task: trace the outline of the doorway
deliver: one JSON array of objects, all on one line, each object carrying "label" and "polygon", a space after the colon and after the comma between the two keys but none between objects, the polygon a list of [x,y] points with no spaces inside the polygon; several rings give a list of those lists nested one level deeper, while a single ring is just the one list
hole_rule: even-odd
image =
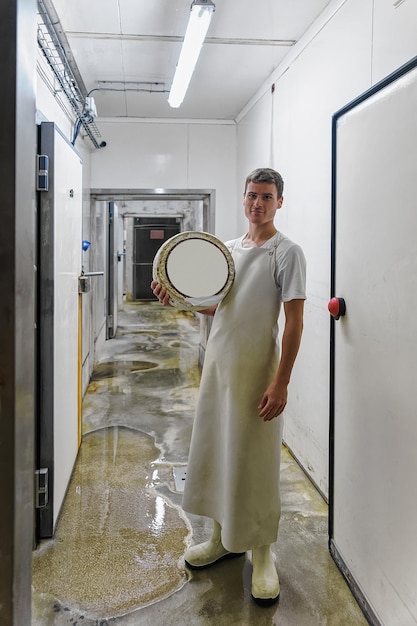
[{"label": "doorway", "polygon": [[[93,189],[91,193],[91,206],[102,207],[110,203],[117,203],[119,224],[123,231],[123,244],[119,248],[120,271],[123,278],[119,291],[120,304],[124,297],[128,301],[135,300],[147,300],[154,299],[149,287],[152,275],[152,262],[157,250],[167,238],[181,231],[204,231],[214,234],[215,224],[215,190],[167,190],[163,189],[141,190]],[[167,230],[160,240],[161,233],[152,231]],[[91,233],[92,242],[95,234]],[[109,251],[102,251],[107,256]]]},{"label": "doorway", "polygon": [[[161,220],[170,227],[178,225],[181,231],[201,231],[215,234],[215,189],[147,189],[143,190],[121,189],[91,189],[90,239],[92,243],[90,256],[91,260],[90,270],[100,270],[109,253],[103,229],[106,220],[105,215],[109,203],[114,203],[118,206],[119,246],[117,252],[119,285],[117,302],[154,299],[149,287],[151,279],[150,252],[146,260],[147,269],[142,269],[142,276],[134,276],[136,258],[133,253],[134,247],[134,220],[140,218],[143,226],[154,224],[160,229]],[[85,343],[83,354],[83,363],[91,364],[99,353],[106,337],[102,330],[105,325],[106,295],[103,291],[103,281],[98,278],[92,284],[92,291],[90,315],[92,322],[88,330],[89,338]],[[205,347],[209,331],[209,322],[205,316],[200,316],[200,363],[204,361]],[[164,239],[156,240],[154,244],[162,245]],[[140,289],[136,290],[135,281],[139,283]],[[88,350],[92,357],[88,359]],[[170,236],[176,231],[171,231]]]}]

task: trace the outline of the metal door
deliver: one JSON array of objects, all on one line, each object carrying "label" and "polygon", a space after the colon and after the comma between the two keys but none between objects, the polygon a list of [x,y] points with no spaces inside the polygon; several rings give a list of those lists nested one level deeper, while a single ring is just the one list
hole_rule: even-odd
[{"label": "metal door", "polygon": [[166,240],[180,232],[180,224],[177,223],[177,218],[135,218],[134,223],[134,247],[133,296],[135,300],[154,300],[155,298],[150,288],[150,283],[152,279],[152,272],[153,260],[159,248]]},{"label": "metal door", "polygon": [[417,113],[417,60],[394,74],[335,115],[333,127],[333,191],[332,296],[345,298],[347,315],[331,321],[331,441],[330,546],[332,553],[372,623],[380,623],[389,626],[409,626],[417,624],[417,544],[415,538],[417,510],[417,482],[415,468],[417,449],[417,403],[415,394],[417,378]]}]

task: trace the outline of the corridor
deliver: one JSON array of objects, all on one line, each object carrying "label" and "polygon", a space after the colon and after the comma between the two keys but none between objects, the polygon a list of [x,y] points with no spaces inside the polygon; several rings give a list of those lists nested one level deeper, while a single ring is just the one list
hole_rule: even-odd
[{"label": "corridor", "polygon": [[283,448],[281,479],[282,491],[282,512],[278,542],[273,546],[282,589],[279,603],[269,608],[258,607],[251,599],[251,568],[250,555],[224,562],[201,572],[191,572],[184,567],[183,555],[187,545],[207,539],[211,528],[208,521],[185,514],[181,508],[181,496],[186,470],[188,448],[199,381],[198,359],[200,336],[199,322],[194,315],[163,307],[156,303],[127,303],[119,313],[119,324],[116,338],[106,342],[100,361],[93,373],[83,404],[83,440],[54,538],[42,541],[34,553],[32,591],[32,626],[70,625],[75,626],[157,626],[244,625],[317,626],[360,626],[367,622],[328,552],[327,543],[327,505],[287,450]]}]

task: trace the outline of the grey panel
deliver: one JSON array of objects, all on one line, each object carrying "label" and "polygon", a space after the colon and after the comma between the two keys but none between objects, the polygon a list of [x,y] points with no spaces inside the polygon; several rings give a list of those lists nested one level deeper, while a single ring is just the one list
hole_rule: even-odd
[{"label": "grey panel", "polygon": [[35,274],[34,265],[35,193],[34,189],[36,142],[35,112],[36,4],[33,0],[9,0],[0,4],[0,76],[4,87],[0,101],[0,130],[1,152],[0,183],[2,191],[0,242],[0,285],[1,295],[0,318],[0,492],[2,497],[0,523],[0,623],[10,625],[31,624],[31,558],[33,535],[34,410],[35,320]]}]

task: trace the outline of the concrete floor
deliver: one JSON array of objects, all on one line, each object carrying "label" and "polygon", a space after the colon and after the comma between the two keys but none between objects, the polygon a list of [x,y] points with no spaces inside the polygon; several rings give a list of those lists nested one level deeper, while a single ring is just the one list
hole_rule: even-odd
[{"label": "concrete floor", "polygon": [[328,552],[327,543],[327,505],[285,448],[281,459],[282,513],[278,542],[273,547],[282,588],[279,604],[266,608],[257,606],[251,598],[251,569],[250,554],[199,572],[190,572],[184,567],[183,554],[188,544],[205,540],[210,534],[211,526],[207,520],[187,515],[181,509],[181,495],[199,379],[198,348],[200,337],[199,323],[193,315],[162,307],[156,303],[128,304],[120,313],[117,337],[107,342],[99,364],[94,371],[83,405],[83,441],[54,538],[42,542],[33,555],[33,626],[67,625],[90,626],[177,625],[198,626],[210,623],[217,625],[359,626],[367,622]]}]

